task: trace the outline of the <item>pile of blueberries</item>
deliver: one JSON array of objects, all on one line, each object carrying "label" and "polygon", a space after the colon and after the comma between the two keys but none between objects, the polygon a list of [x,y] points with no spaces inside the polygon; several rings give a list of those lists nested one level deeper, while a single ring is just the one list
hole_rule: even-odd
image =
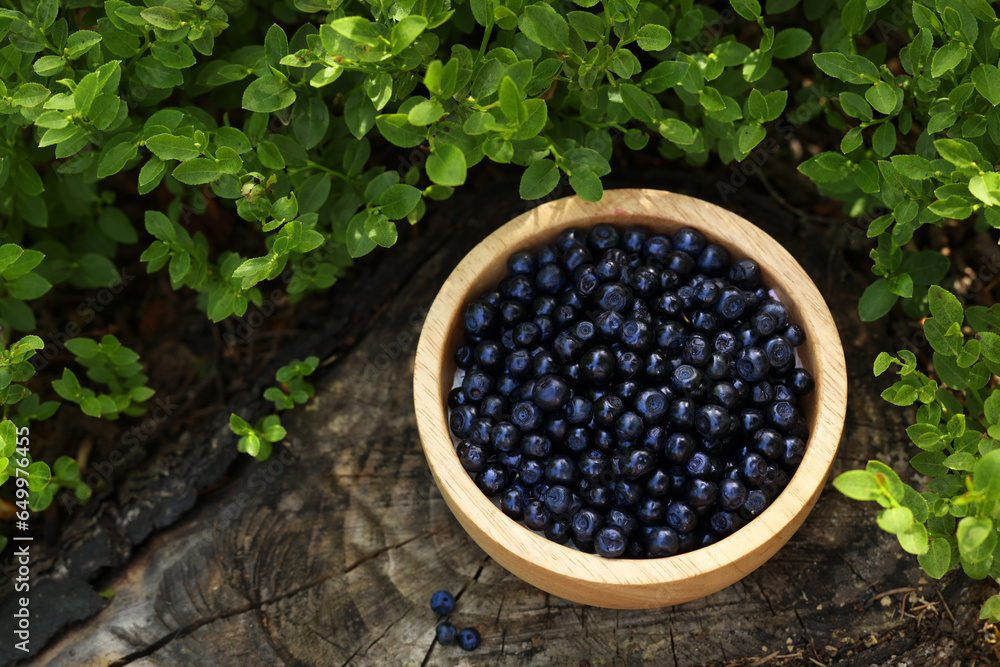
[{"label": "pile of blueberries", "polygon": [[[456,643],[463,649],[469,651],[477,649],[481,641],[481,636],[478,630],[470,626],[457,631],[453,623],[446,621],[442,621],[436,626],[435,635],[438,642],[443,645],[450,645]],[[431,609],[440,616],[445,616],[454,611],[455,599],[449,591],[440,590],[432,594],[430,602]]]},{"label": "pile of blueberries", "polygon": [[518,252],[508,258],[509,276],[464,308],[465,342],[454,354],[463,379],[449,394],[449,426],[458,440],[457,456],[485,495],[498,499],[503,513],[557,542],[606,557],[665,557],[703,547],[725,537],[763,512],[782,490],[803,457],[809,431],[796,403],[815,388],[812,376],[796,364],[794,348],[805,342],[802,328],[789,321],[788,309],[760,282],[760,267],[750,258],[731,263],[728,251],[689,227],[669,236],[638,228],[620,229],[601,223],[588,232],[570,228],[536,253]]}]

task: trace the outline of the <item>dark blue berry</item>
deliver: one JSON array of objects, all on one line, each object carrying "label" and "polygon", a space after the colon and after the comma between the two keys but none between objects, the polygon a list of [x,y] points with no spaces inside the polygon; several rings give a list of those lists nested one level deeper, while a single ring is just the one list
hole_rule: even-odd
[{"label": "dark blue berry", "polygon": [[535,270],[536,265],[534,255],[528,252],[515,252],[508,258],[507,263],[508,271],[510,275],[532,274]]},{"label": "dark blue berry", "polygon": [[436,638],[439,644],[444,645],[452,645],[456,640],[456,627],[451,623],[446,621],[438,624],[435,631]]},{"label": "dark blue berry", "polygon": [[[650,260],[654,260],[665,265],[668,260],[673,247],[669,238],[662,235],[656,235],[648,237],[643,243],[641,254]],[[629,252],[635,252],[632,250],[627,250]]]},{"label": "dark blue berry", "polygon": [[706,246],[707,242],[703,234],[697,230],[687,227],[681,229],[676,232],[673,238],[673,244],[674,248],[688,253],[693,256],[699,255]]},{"label": "dark blue berry", "polygon": [[515,404],[511,410],[511,417],[510,421],[523,432],[528,432],[536,430],[541,426],[542,418],[542,412],[534,403],[527,401],[522,401]]},{"label": "dark blue berry", "polygon": [[643,420],[649,425],[660,423],[665,417],[668,406],[668,401],[666,396],[661,392],[655,389],[647,389],[640,392],[636,398],[635,403],[636,411]]},{"label": "dark blue berry", "polygon": [[526,526],[533,530],[543,531],[549,523],[550,516],[542,501],[537,499],[526,500],[523,520]]},{"label": "dark blue berry", "polygon": [[508,470],[503,464],[492,462],[486,464],[475,477],[475,482],[478,488],[488,497],[492,497],[498,494],[508,484]]},{"label": "dark blue berry", "polygon": [[717,499],[719,504],[724,510],[733,511],[739,509],[743,504],[747,495],[747,490],[743,483],[737,479],[727,478],[719,482]]},{"label": "dark blue berry", "polygon": [[620,441],[630,441],[634,440],[641,434],[643,426],[641,418],[634,412],[628,411],[621,414],[614,424],[615,434]]},{"label": "dark blue berry", "polygon": [[741,259],[734,264],[729,268],[728,276],[731,282],[738,287],[744,290],[752,290],[757,288],[760,278],[760,269],[755,261],[748,259]]},{"label": "dark blue berry", "polygon": [[751,485],[755,485],[759,484],[765,479],[767,472],[767,464],[763,457],[756,453],[747,454],[740,462],[738,466],[741,478],[747,483]]},{"label": "dark blue berry", "polygon": [[801,461],[804,455],[805,449],[805,443],[800,437],[790,436],[783,439],[783,450],[781,456],[782,461],[789,467],[796,467]]},{"label": "dark blue berry", "polygon": [[671,528],[663,526],[657,526],[651,528],[646,537],[647,547],[650,557],[657,558],[673,556],[678,553],[679,545],[679,539],[677,533]]},{"label": "dark blue berry", "polygon": [[538,458],[542,458],[548,455],[552,449],[552,441],[547,437],[537,433],[529,433],[522,436],[520,448],[522,452],[527,456]]},{"label": "dark blue berry", "polygon": [[696,406],[694,402],[687,398],[678,398],[672,402],[668,409],[667,416],[670,423],[678,429],[683,430],[689,429],[693,426]]},{"label": "dark blue berry", "polygon": [[717,498],[719,489],[718,485],[712,482],[697,478],[692,479],[688,489],[686,499],[689,505],[693,507],[701,507],[711,505]]},{"label": "dark blue berry", "polygon": [[458,630],[457,637],[457,643],[463,650],[470,651],[475,650],[480,645],[481,637],[479,631],[474,628],[469,627]]},{"label": "dark blue berry", "polygon": [[672,501],[668,506],[666,512],[666,521],[669,526],[679,533],[689,533],[693,531],[698,522],[698,518],[692,509],[687,503],[680,501]]},{"label": "dark blue berry", "polygon": [[797,424],[799,420],[798,412],[792,404],[786,401],[775,401],[767,406],[765,413],[767,421],[781,431],[787,431]]},{"label": "dark blue berry", "polygon": [[478,417],[478,411],[474,406],[468,404],[461,405],[453,409],[449,418],[449,423],[452,433],[461,438],[466,437],[471,430],[473,423]]},{"label": "dark blue berry", "polygon": [[631,299],[631,290],[620,282],[612,282],[601,285],[595,292],[595,299],[597,304],[602,310],[609,311],[621,311],[626,307]]},{"label": "dark blue berry", "polygon": [[746,519],[750,519],[754,518],[763,512],[769,504],[768,496],[762,491],[758,489],[754,489],[749,492],[740,510],[740,515]]},{"label": "dark blue berry", "polygon": [[597,533],[594,540],[594,548],[597,554],[606,558],[616,558],[620,557],[624,554],[626,549],[627,539],[624,533],[620,528],[612,526],[607,526],[600,529]]},{"label": "dark blue berry", "polygon": [[431,595],[430,602],[431,609],[438,615],[446,615],[452,612],[455,604],[455,600],[451,593],[440,589]]},{"label": "dark blue berry", "polygon": [[783,331],[782,335],[793,347],[797,347],[801,345],[805,342],[805,334],[802,328],[798,325],[793,323],[788,325]]},{"label": "dark blue berry", "polygon": [[716,438],[724,436],[728,434],[730,430],[730,413],[723,407],[716,405],[705,405],[698,409],[694,421],[695,427],[702,436],[708,438]]},{"label": "dark blue berry", "polygon": [[796,396],[803,396],[812,392],[815,387],[815,383],[811,374],[803,368],[795,368],[790,374],[787,380],[788,385]]},{"label": "dark blue berry", "polygon": [[752,346],[745,347],[738,353],[736,361],[736,371],[741,378],[748,382],[760,382],[766,378],[770,369],[770,365],[766,353],[758,347]]},{"label": "dark blue berry", "polygon": [[545,473],[546,478],[553,484],[569,484],[575,479],[577,466],[570,457],[562,454],[558,454],[551,457],[546,464]]},{"label": "dark blue berry", "polygon": [[539,292],[543,294],[551,295],[559,293],[567,281],[566,276],[562,268],[556,264],[546,264],[540,268],[535,278],[535,284]]}]

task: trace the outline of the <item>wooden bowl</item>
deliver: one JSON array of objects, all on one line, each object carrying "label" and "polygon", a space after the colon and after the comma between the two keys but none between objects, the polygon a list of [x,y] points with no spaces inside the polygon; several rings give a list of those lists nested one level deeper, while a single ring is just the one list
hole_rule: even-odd
[{"label": "wooden bowl", "polygon": [[[432,473],[443,498],[466,531],[498,563],[528,583],[560,597],[594,606],[627,609],[653,608],[682,603],[716,592],[752,572],[780,549],[803,522],[819,496],[832,465],[843,429],[846,405],[846,372],[843,348],[830,311],[807,273],[779,243],[740,216],[697,199],[657,190],[625,189],[605,192],[602,201],[593,204],[572,196],[548,202],[510,221],[477,245],[451,273],[431,306],[421,334],[415,360],[414,399],[420,438]],[[463,336],[462,312],[466,303],[494,287],[506,273],[506,260],[514,251],[539,249],[568,227],[587,229],[603,221],[622,226],[638,224],[667,233],[688,225],[702,231],[709,239],[726,247],[734,258],[754,258],[761,267],[762,281],[774,290],[806,334],[806,343],[797,349],[803,366],[814,375],[816,389],[801,406],[809,424],[810,435],[803,461],[781,494],[761,515],[718,543],[684,554],[658,559],[607,559],[550,541],[504,515],[476,486],[457,458],[447,422],[447,399],[456,369],[453,356]]]}]

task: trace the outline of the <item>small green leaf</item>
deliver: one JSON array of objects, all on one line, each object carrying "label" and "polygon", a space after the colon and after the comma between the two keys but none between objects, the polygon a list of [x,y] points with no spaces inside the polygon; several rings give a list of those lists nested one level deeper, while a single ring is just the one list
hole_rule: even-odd
[{"label": "small green leaf", "polygon": [[249,111],[268,113],[283,109],[291,105],[296,100],[296,93],[287,83],[270,74],[266,74],[250,83],[242,95],[242,107]]},{"label": "small green leaf", "polygon": [[665,49],[670,45],[672,38],[670,31],[664,26],[656,24],[648,24],[641,27],[637,33],[637,43],[641,49],[648,52],[653,51],[661,51]]},{"label": "small green leaf", "polygon": [[544,47],[557,52],[569,50],[569,26],[565,19],[551,6],[543,2],[537,2],[526,7],[520,17],[518,24],[521,31],[532,41]]},{"label": "small green leaf", "polygon": [[519,192],[522,199],[536,199],[546,196],[555,188],[559,181],[559,171],[556,165],[552,160],[545,158],[531,163],[524,172],[520,181]]},{"label": "small green leaf", "polygon": [[885,531],[893,534],[897,534],[909,530],[915,521],[912,513],[907,507],[896,507],[882,510],[877,516],[877,524]]},{"label": "small green leaf", "polygon": [[889,312],[898,299],[897,295],[892,293],[889,287],[889,281],[885,279],[879,279],[867,287],[861,297],[859,304],[859,312],[862,321],[868,322],[877,320]]},{"label": "small green leaf", "polygon": [[207,158],[196,158],[179,164],[172,173],[173,177],[182,183],[190,185],[196,185],[208,183],[218,179],[224,173],[219,166],[214,160]]},{"label": "small green leaf", "polygon": [[426,171],[429,178],[436,184],[455,187],[464,184],[466,177],[466,161],[464,152],[457,146],[452,144],[438,144],[426,162]]},{"label": "small green leaf", "polygon": [[964,319],[964,310],[956,297],[949,292],[936,285],[932,285],[929,289],[928,294],[928,302],[932,315],[943,322],[961,324]]},{"label": "small green leaf", "polygon": [[406,217],[416,206],[421,196],[420,190],[412,186],[404,184],[394,184],[381,193],[378,202],[382,209],[382,213],[390,219],[395,220]]},{"label": "small green leaf", "polygon": [[874,474],[861,470],[851,470],[841,474],[833,480],[834,487],[843,494],[855,500],[865,501],[877,499],[883,495],[882,491],[876,481]]},{"label": "small green leaf", "polygon": [[967,516],[959,521],[956,535],[960,553],[964,559],[972,563],[978,563],[991,556],[997,542],[997,534],[991,518]]}]

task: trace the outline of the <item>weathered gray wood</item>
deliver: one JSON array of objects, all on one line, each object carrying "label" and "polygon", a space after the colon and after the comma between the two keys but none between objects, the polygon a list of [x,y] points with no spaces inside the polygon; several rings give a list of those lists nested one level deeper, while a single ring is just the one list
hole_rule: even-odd
[{"label": "weathered gray wood", "polygon": [[[320,372],[317,397],[285,418],[289,443],[263,464],[238,463],[225,487],[201,496],[174,525],[156,532],[98,583],[117,592],[102,612],[60,634],[30,665],[448,665],[465,658],[478,664],[826,664],[945,664],[974,655],[993,656],[979,632],[978,609],[989,588],[952,574],[939,582],[923,578],[916,562],[875,526],[873,508],[847,500],[828,487],[805,525],[776,557],[741,582],[707,598],[667,609],[630,612],[587,607],[551,597],[507,574],[470,542],[440,499],[428,475],[417,438],[411,398],[412,361],[423,312],[451,268],[479,237],[520,211],[515,183],[505,182],[443,204],[419,228],[420,236],[384,253],[384,261],[332,295],[328,317],[359,313],[368,325],[353,343],[341,329],[336,342],[307,336],[295,345],[296,357],[327,347],[335,358]],[[835,474],[877,457],[908,475],[904,415],[877,398],[884,382],[871,377],[871,359],[887,344],[888,324],[861,325],[855,303],[868,278],[863,252],[845,250],[845,231],[836,220],[823,238],[816,227],[775,204],[754,181],[724,203],[781,239],[817,282],[838,321],[850,369],[850,409]],[[426,601],[440,587],[454,591],[459,599],[453,622],[480,628],[483,646],[472,654],[432,642],[435,619]],[[690,173],[635,175],[626,184],[661,187],[718,201],[715,180]]]}]

